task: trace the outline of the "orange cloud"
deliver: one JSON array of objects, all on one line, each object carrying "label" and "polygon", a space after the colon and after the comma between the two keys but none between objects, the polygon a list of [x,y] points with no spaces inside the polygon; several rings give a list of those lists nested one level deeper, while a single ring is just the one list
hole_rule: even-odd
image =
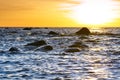
[{"label": "orange cloud", "polygon": [[16,10],[14,11],[19,10],[28,10],[33,9],[29,6],[32,6],[30,4],[25,2],[22,0],[17,1],[15,0],[5,0],[7,1],[0,0],[0,11],[12,11]]}]

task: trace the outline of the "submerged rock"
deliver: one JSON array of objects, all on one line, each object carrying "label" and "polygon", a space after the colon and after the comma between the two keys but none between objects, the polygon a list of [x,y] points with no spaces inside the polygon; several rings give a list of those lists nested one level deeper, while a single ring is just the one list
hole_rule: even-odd
[{"label": "submerged rock", "polygon": [[62,78],[58,77],[56,78],[52,80],[64,80]]},{"label": "submerged rock", "polygon": [[87,48],[89,47],[81,42],[74,42],[73,44],[68,47],[76,47],[83,48]]},{"label": "submerged rock", "polygon": [[114,55],[120,55],[120,51],[117,51],[112,54]]},{"label": "submerged rock", "polygon": [[53,50],[53,47],[49,45],[47,45],[40,48],[38,48],[34,51],[40,51],[38,50],[43,51],[44,51],[44,52]]},{"label": "submerged rock", "polygon": [[19,50],[19,49],[15,47],[11,47],[9,50],[9,51],[14,52],[20,51]]},{"label": "submerged rock", "polygon": [[53,47],[49,45],[47,45],[41,48],[43,51],[49,51],[53,50]]},{"label": "submerged rock", "polygon": [[59,35],[59,33],[52,31],[51,31],[47,34],[52,35]]},{"label": "submerged rock", "polygon": [[71,49],[66,49],[65,52],[80,52],[80,49],[76,48],[69,48]]},{"label": "submerged rock", "polygon": [[48,44],[43,40],[39,40],[41,41],[38,41],[26,44],[25,46],[35,46],[37,47]]},{"label": "submerged rock", "polygon": [[89,29],[85,27],[76,32],[77,35],[89,35],[91,33]]}]

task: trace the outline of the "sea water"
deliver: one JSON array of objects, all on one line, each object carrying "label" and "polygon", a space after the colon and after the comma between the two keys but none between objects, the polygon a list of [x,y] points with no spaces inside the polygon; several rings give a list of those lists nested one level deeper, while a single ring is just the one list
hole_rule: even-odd
[{"label": "sea water", "polygon": [[[72,28],[61,28],[57,29],[41,28],[34,28],[30,30],[23,30],[23,28],[0,28],[0,80],[120,80],[120,28],[110,28],[94,29],[90,29],[90,31],[94,34],[86,36],[77,35],[73,34],[80,29]],[[32,42],[38,41],[39,40],[45,40],[47,44],[52,46],[54,50],[48,51],[44,51],[38,50],[36,52],[34,48],[27,48],[23,45],[25,45]],[[67,47],[71,45],[75,42],[81,42],[89,47],[81,48],[79,52],[66,52],[64,51],[70,47]],[[54,31],[59,33],[63,35],[48,35],[49,31]],[[15,52],[8,51],[11,47],[15,47],[19,49],[19,51]]]}]

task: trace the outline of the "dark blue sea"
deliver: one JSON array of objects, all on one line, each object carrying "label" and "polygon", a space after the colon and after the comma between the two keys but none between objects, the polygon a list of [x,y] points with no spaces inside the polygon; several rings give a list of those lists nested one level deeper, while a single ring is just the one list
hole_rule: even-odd
[{"label": "dark blue sea", "polygon": [[[92,34],[90,35],[75,35],[74,33],[80,29],[81,28],[34,28],[30,29],[16,28],[0,28],[0,80],[120,80],[120,28],[98,28],[90,29],[90,30]],[[46,45],[38,46],[40,47],[24,46],[28,44],[40,40],[44,40],[46,43]],[[71,49],[73,48],[68,47],[76,42],[78,42],[82,44],[82,46],[80,47],[76,47],[73,49],[78,49],[79,51],[72,52],[68,51],[66,51]],[[43,47],[47,45],[49,45],[54,49],[46,51],[45,51]],[[61,35],[55,35],[47,34],[51,31],[53,31],[58,33]],[[19,50],[10,50],[11,47],[18,49]]]}]

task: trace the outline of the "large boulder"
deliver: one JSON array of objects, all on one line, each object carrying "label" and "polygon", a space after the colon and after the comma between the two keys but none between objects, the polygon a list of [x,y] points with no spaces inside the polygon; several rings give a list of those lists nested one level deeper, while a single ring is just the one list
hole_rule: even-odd
[{"label": "large boulder", "polygon": [[39,40],[41,41],[38,41],[26,44],[25,46],[35,46],[37,47],[48,44],[43,40]]},{"label": "large boulder", "polygon": [[85,27],[84,27],[75,33],[78,35],[89,35],[91,33],[89,29]]}]

